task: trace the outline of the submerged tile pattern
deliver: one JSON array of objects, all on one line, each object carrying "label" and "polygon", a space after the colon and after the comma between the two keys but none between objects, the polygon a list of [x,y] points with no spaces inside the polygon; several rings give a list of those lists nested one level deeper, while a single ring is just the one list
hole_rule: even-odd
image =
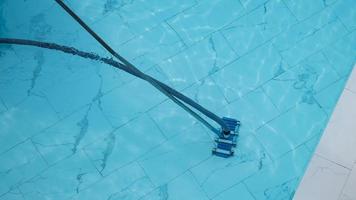
[{"label": "submerged tile pattern", "polygon": [[351,200],[356,199],[356,157],[354,153],[356,149],[356,135],[354,130],[356,129],[355,121],[356,117],[356,109],[355,105],[356,101],[356,69],[355,67],[350,76],[339,100],[335,108],[328,124],[310,162],[294,198],[296,200],[312,200],[316,199],[333,200]]},{"label": "submerged tile pattern", "polygon": [[[234,158],[224,159],[212,156],[210,152],[213,145],[213,134],[148,84],[122,72],[101,64],[56,52],[36,48],[5,45],[0,45],[0,199],[62,199],[160,199],[203,199],[226,200],[238,198],[248,200],[279,200],[292,198],[317,143],[355,62],[356,48],[355,12],[356,4],[351,0],[252,0],[220,0],[216,1],[184,0],[175,1],[141,0],[124,1],[114,0],[89,0],[87,1],[66,1],[86,22],[116,49],[141,69],[180,90],[221,116],[237,117],[243,123]],[[0,2],[0,37],[19,37],[60,43],[109,56],[100,46],[52,1],[18,0],[5,0]]]}]

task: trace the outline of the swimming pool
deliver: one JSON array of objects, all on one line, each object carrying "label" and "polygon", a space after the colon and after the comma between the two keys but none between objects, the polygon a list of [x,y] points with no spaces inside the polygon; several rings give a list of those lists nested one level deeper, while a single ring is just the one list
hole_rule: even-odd
[{"label": "swimming pool", "polygon": [[[40,48],[0,44],[0,199],[195,199],[227,200],[239,198],[244,200],[257,199],[291,199],[355,62],[356,44],[355,3],[350,0],[328,0],[324,1],[232,0],[209,1],[193,0],[168,1],[158,0],[102,0],[66,1],[69,6],[117,51],[143,71],[181,91],[220,116],[229,116],[241,120],[242,124],[234,157],[226,159],[210,155],[214,137],[213,133],[147,83],[105,64]],[[54,42],[111,57],[102,47],[53,1],[17,0],[1,0],[0,5],[0,36]]]}]

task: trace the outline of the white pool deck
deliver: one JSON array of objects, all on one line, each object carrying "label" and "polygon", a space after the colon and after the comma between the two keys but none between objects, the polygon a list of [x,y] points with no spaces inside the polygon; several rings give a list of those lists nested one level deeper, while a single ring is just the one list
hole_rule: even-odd
[{"label": "white pool deck", "polygon": [[353,73],[350,76],[345,88],[335,108],[330,120],[311,160],[293,200],[356,200],[356,69],[354,65]]}]

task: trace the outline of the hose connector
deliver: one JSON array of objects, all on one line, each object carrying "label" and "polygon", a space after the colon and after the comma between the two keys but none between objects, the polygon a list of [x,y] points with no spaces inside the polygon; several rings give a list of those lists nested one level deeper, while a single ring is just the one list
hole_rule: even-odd
[{"label": "hose connector", "polygon": [[217,156],[226,158],[234,155],[234,151],[233,148],[236,147],[236,141],[238,134],[238,133],[240,126],[240,121],[237,120],[232,118],[223,117],[222,119],[226,125],[227,129],[222,127],[221,129],[221,133],[219,135],[215,140],[216,144],[212,151],[212,154]]}]

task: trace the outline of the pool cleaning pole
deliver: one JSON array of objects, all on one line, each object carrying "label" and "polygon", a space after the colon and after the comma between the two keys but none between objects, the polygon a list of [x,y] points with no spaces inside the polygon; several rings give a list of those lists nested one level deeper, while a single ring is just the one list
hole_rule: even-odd
[{"label": "pool cleaning pole", "polygon": [[[148,82],[168,97],[175,103],[180,106],[201,122],[211,130],[219,136],[216,140],[216,147],[212,149],[212,153],[218,156],[225,157],[231,157],[234,153],[233,149],[236,145],[236,141],[237,135],[235,131],[239,130],[240,125],[239,121],[234,119],[225,117],[221,118],[216,115],[203,107],[189,98],[177,91],[171,88],[165,84],[142,72],[121,56],[116,52],[87,25],[61,0],[55,0],[58,4],[90,34],[106,49],[115,57],[131,70],[132,72],[137,74],[137,76],[144,80]],[[188,104],[203,114],[217,123],[221,126],[221,131],[215,128],[211,125],[199,115],[192,110],[187,106],[184,103]]]},{"label": "pool cleaning pole", "polygon": [[[141,76],[130,68],[123,64],[114,60],[111,58],[107,58],[101,57],[96,54],[82,51],[72,47],[61,45],[55,43],[51,43],[31,40],[11,38],[0,38],[0,44],[14,44],[19,45],[34,46],[48,49],[55,50],[74,55],[82,57],[88,59],[99,61],[124,71],[141,79],[142,79]],[[173,101],[182,107],[196,118],[198,119],[201,118],[201,123],[206,123],[205,125],[211,126],[210,124],[203,119],[196,113],[193,111],[183,103],[165,91],[163,91],[164,93],[165,94],[169,96]],[[219,132],[216,128],[212,127],[214,132],[218,134],[219,134]]]},{"label": "pool cleaning pole", "polygon": [[[0,38],[0,43],[7,44],[27,45],[56,50],[86,58],[100,61],[122,70],[148,82],[193,116],[211,130],[218,135],[215,141],[217,146],[213,149],[212,153],[218,156],[225,157],[230,157],[234,153],[232,148],[236,146],[236,139],[238,130],[240,126],[240,122],[237,120],[225,117],[221,118],[211,112],[181,93],[154,78],[142,72],[116,52],[101,38],[91,29],[68,7],[60,0],[54,0],[70,15],[91,35],[106,49],[116,58],[121,62],[117,62],[111,58],[105,58],[101,57],[96,54],[86,52],[75,49],[76,48],[56,44],[37,41],[11,38]],[[187,104],[200,112],[217,123],[221,126],[221,130],[218,130],[209,123],[185,104]]]},{"label": "pool cleaning pole", "polygon": [[230,134],[229,128],[224,120],[195,102],[181,93],[173,89],[167,85],[144,73],[139,70],[133,65],[121,56],[115,51],[99,36],[78,16],[61,0],[55,0],[58,4],[92,36],[107,50],[115,57],[130,69],[135,74],[139,77],[145,80],[151,84],[159,90],[176,103],[181,106],[186,110],[200,121],[201,121],[210,129],[215,133],[219,135],[220,131],[215,128],[203,119],[197,114],[192,112],[189,108],[184,106],[179,100],[180,100],[198,110],[206,116],[216,122],[220,125],[222,129],[224,134]]}]

